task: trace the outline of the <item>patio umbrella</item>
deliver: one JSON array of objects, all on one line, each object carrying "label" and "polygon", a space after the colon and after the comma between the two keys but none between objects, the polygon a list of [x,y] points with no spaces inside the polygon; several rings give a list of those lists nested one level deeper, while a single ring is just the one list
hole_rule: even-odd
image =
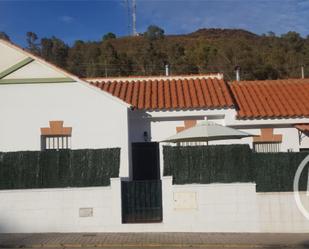
[{"label": "patio umbrella", "polygon": [[205,121],[200,123],[193,127],[189,128],[174,135],[160,142],[171,142],[175,143],[180,142],[207,142],[215,140],[238,139],[254,136],[250,134],[245,132],[244,132],[225,126],[220,125],[209,121]]}]

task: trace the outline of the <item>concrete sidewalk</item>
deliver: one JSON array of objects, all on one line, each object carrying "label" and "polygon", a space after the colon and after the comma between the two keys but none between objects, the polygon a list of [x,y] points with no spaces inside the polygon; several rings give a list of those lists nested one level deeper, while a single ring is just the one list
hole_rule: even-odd
[{"label": "concrete sidewalk", "polygon": [[289,248],[294,247],[301,248],[309,248],[309,234],[280,234],[228,233],[70,233],[48,233],[44,234],[0,234],[0,248],[129,248],[157,248],[161,247],[176,248],[211,248],[215,247],[218,248],[222,247],[227,248]]}]

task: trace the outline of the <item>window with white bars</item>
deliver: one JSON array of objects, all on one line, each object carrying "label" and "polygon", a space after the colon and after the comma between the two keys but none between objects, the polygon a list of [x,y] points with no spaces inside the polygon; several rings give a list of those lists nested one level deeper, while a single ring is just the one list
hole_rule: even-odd
[{"label": "window with white bars", "polygon": [[253,142],[254,151],[258,153],[271,153],[280,152],[281,147],[281,143],[280,142],[266,143],[259,143],[255,142],[254,144]]},{"label": "window with white bars", "polygon": [[177,146],[204,146],[208,145],[207,142],[181,142],[177,143]]},{"label": "window with white bars", "polygon": [[71,147],[71,136],[50,136],[42,135],[41,138],[41,149],[44,150],[53,150],[70,149]]}]

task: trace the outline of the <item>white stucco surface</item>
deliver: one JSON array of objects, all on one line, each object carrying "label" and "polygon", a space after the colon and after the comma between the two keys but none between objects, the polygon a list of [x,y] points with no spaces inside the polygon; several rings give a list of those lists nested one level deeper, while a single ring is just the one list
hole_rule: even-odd
[{"label": "white stucco surface", "polygon": [[[260,230],[266,232],[290,232],[290,231],[302,233],[303,232],[309,232],[309,220],[307,220],[299,210],[297,206],[292,192],[274,192],[270,193],[257,193],[257,202],[259,209],[259,218]],[[308,212],[309,210],[309,199],[305,192],[300,192],[300,198],[302,204]]]},{"label": "white stucco surface", "polygon": [[[309,148],[309,137],[303,134],[301,143],[300,143],[298,130],[294,126],[294,124],[304,122],[308,119],[282,120],[254,120],[256,121],[246,120],[241,121],[235,120],[236,112],[232,109],[224,109],[220,110],[202,110],[180,111],[149,112],[135,111],[129,113],[130,127],[130,142],[144,142],[143,134],[145,130],[149,135],[149,141],[159,142],[171,136],[176,134],[176,127],[184,127],[184,120],[197,120],[197,122],[207,119],[222,125],[227,125],[240,130],[257,136],[261,136],[261,128],[273,128],[274,134],[282,135],[282,142],[280,146],[280,151],[285,152],[289,151],[298,152],[302,148]],[[226,140],[210,141],[208,145],[225,144],[248,144],[252,149],[253,145],[253,137],[248,137],[250,138]]]},{"label": "white stucco surface", "polygon": [[[106,187],[25,190],[0,191],[0,233],[19,232],[23,233],[40,232],[163,232],[287,232],[300,232],[304,233],[309,232],[309,222],[297,209],[292,192],[284,193],[255,193],[255,184],[249,183],[172,185],[172,177],[163,177],[162,183],[163,191],[163,223],[121,224],[121,185],[119,177],[111,180],[111,186]],[[80,217],[81,210],[92,210],[92,214],[88,217]],[[305,206],[309,209],[309,203],[305,193],[301,193]]]},{"label": "white stucco surface", "polygon": [[64,77],[63,73],[62,73],[51,68],[37,61],[35,61],[31,63],[8,75],[9,76],[4,77],[4,79],[12,79],[31,78],[51,78]]},{"label": "white stucco surface", "polygon": [[[118,201],[119,196],[117,192],[119,184],[115,186],[112,180],[111,187],[78,188],[58,189],[53,189],[0,191],[0,233],[9,232],[23,232],[27,233],[36,232],[66,232],[99,231],[108,230],[110,226],[121,222],[119,214],[120,207]],[[93,208],[93,217],[79,217],[80,208]]]},{"label": "white stucco surface", "polygon": [[1,118],[0,127],[0,151],[11,151],[40,150],[40,127],[49,127],[49,121],[56,120],[60,120],[64,121],[64,126],[72,127],[72,137],[71,139],[72,149],[108,148],[121,147],[121,167],[120,176],[128,176],[128,140],[127,117],[127,108],[110,97],[102,95],[101,91],[79,83],[68,83],[58,84],[54,83],[52,84],[33,84],[11,85],[0,85],[0,114]]},{"label": "white stucco surface", "polygon": [[1,72],[7,69],[21,61],[27,58],[27,57],[25,54],[21,53],[10,47],[9,47],[1,42],[0,43],[0,56],[1,54],[0,63],[0,72]]}]

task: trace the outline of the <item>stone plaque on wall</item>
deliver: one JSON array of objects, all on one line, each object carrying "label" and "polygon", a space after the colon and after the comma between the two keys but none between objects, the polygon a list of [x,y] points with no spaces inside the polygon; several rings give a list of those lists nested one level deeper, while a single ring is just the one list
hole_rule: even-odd
[{"label": "stone plaque on wall", "polygon": [[173,196],[174,202],[174,209],[177,210],[188,210],[197,209],[198,205],[197,204],[197,193],[195,192],[175,192]]}]

